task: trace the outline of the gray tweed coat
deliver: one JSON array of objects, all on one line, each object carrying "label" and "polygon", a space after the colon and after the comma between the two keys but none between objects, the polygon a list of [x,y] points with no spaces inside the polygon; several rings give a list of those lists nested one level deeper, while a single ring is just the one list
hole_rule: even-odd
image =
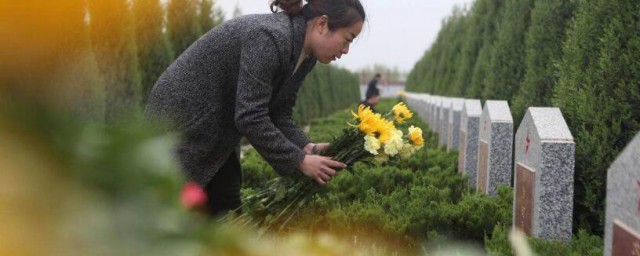
[{"label": "gray tweed coat", "polygon": [[311,141],[292,120],[292,111],[298,91],[304,79],[318,61],[314,57],[307,58],[293,75],[294,69],[301,51],[307,23],[301,15],[291,18],[285,13],[242,16],[224,23],[205,34],[185,51],[161,76],[152,90],[145,111],[147,116],[171,121],[173,130],[181,132],[182,139],[178,149],[179,160],[189,179],[205,187],[217,171],[238,147],[241,137],[245,136],[258,152],[282,175],[295,171],[304,158],[303,147]]}]

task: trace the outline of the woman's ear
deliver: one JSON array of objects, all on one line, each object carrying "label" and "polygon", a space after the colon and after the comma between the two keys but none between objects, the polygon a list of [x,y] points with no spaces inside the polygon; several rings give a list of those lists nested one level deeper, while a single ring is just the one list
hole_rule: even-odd
[{"label": "woman's ear", "polygon": [[322,15],[317,18],[315,22],[315,28],[322,34],[329,30],[328,25],[328,16],[326,15]]}]

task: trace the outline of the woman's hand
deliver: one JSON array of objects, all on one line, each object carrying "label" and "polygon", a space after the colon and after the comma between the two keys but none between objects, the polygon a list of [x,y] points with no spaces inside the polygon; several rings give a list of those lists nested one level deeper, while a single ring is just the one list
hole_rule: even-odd
[{"label": "woman's hand", "polygon": [[332,158],[316,155],[306,155],[303,161],[298,167],[300,171],[317,182],[321,185],[325,185],[331,178],[337,174],[337,171],[333,168],[345,168],[346,164],[336,161],[330,159]]},{"label": "woman's hand", "polygon": [[329,148],[330,143],[309,143],[303,148],[303,152],[306,154],[304,155],[313,155],[323,151]]}]

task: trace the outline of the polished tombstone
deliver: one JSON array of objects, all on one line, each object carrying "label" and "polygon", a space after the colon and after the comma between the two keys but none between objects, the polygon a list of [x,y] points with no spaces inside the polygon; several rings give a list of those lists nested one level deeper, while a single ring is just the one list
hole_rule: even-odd
[{"label": "polished tombstone", "polygon": [[513,121],[507,101],[494,101],[490,100],[485,102],[480,121],[480,128],[478,148],[478,169],[477,189],[489,195],[496,195],[497,191],[498,185],[503,184],[508,186],[511,184],[512,172]]},{"label": "polished tombstone", "polygon": [[531,107],[527,111],[516,133],[515,142],[514,192],[513,225],[523,231],[528,235],[536,238],[560,240],[567,242],[571,240],[572,234],[575,152],[575,143],[559,108],[537,108]]},{"label": "polished tombstone", "polygon": [[460,128],[461,114],[462,108],[464,104],[464,99],[460,98],[452,98],[451,102],[451,106],[449,110],[449,118],[447,126],[448,127],[447,136],[447,152],[450,152],[452,150],[458,150],[459,146],[460,138],[459,140]]},{"label": "polished tombstone", "polygon": [[451,104],[452,98],[443,97],[441,98],[440,107],[440,114],[438,123],[439,125],[439,141],[438,145],[440,146],[444,146],[446,149],[447,139],[448,125],[449,115],[449,111],[451,107]]},{"label": "polished tombstone", "polygon": [[480,117],[482,114],[482,109],[480,100],[468,99],[464,101],[461,113],[460,136],[458,162],[458,171],[462,174],[466,174],[468,178],[468,181],[471,186],[475,186],[477,183],[477,174],[478,146],[479,131]]},{"label": "polished tombstone", "polygon": [[608,172],[607,181],[605,228],[605,256],[640,255],[640,134],[638,134],[626,147],[609,168]]}]

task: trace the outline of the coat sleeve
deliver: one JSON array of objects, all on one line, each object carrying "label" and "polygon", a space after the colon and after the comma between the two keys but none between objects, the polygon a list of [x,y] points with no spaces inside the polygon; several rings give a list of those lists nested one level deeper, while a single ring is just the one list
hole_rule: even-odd
[{"label": "coat sleeve", "polygon": [[267,31],[261,31],[250,34],[243,44],[240,59],[240,67],[236,94],[235,117],[235,123],[236,127],[279,174],[287,174],[295,171],[304,158],[304,154],[300,148],[290,141],[275,125],[270,118],[269,105],[272,95],[272,89],[271,82],[275,74],[279,70],[280,62],[278,51],[278,46],[272,34]]}]

